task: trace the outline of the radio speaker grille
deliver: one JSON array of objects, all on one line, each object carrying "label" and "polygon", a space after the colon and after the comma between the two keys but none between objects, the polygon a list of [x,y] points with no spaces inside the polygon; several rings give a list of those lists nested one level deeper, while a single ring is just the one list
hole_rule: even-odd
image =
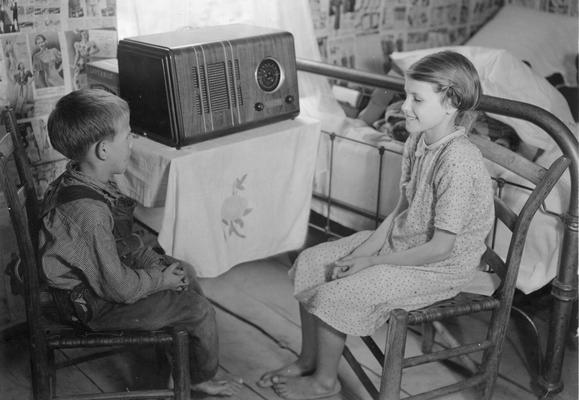
[{"label": "radio speaker grille", "polygon": [[243,99],[240,81],[239,61],[236,59],[234,63],[230,60],[226,62],[219,62],[192,68],[194,88],[194,105],[198,115],[221,111],[239,107],[243,105]]}]

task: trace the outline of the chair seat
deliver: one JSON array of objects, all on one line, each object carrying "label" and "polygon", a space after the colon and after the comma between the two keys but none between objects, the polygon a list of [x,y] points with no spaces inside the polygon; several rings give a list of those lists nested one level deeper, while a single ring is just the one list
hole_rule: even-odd
[{"label": "chair seat", "polygon": [[409,312],[408,319],[408,324],[413,325],[468,314],[496,309],[500,307],[500,301],[494,297],[466,292],[461,292],[454,297],[449,299],[443,300],[427,307]]},{"label": "chair seat", "polygon": [[81,324],[73,324],[60,321],[55,304],[45,297],[41,305],[42,313],[39,323],[42,330],[47,336],[49,348],[99,347],[106,346],[127,345],[170,344],[173,339],[173,335],[169,329],[163,329],[152,331],[124,330],[93,330],[88,327]]}]

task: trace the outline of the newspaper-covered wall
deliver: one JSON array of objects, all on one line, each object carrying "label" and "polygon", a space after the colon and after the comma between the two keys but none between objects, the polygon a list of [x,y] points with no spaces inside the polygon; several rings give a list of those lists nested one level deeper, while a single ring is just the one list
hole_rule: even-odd
[{"label": "newspaper-covered wall", "polygon": [[15,109],[19,126],[33,170],[39,195],[43,194],[48,184],[63,171],[67,160],[51,147],[46,128],[47,118],[55,102],[66,93],[86,85],[85,64],[95,60],[116,57],[117,39],[116,0],[24,0],[16,1],[0,0],[0,105],[11,104]]},{"label": "newspaper-covered wall", "polygon": [[390,65],[389,54],[395,51],[408,51],[417,49],[462,44],[470,37],[505,4],[514,4],[550,12],[577,16],[577,0],[309,0],[317,39],[322,59],[328,63],[380,73],[388,69]]}]

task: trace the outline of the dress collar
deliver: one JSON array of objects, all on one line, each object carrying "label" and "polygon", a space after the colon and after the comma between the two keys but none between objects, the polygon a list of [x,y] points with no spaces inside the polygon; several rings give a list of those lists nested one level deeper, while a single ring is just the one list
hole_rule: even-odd
[{"label": "dress collar", "polygon": [[456,138],[460,136],[465,135],[465,127],[457,127],[455,131],[441,138],[433,143],[427,145],[424,140],[424,134],[422,134],[418,142],[417,150],[416,151],[416,155],[423,155],[425,151],[431,151]]}]

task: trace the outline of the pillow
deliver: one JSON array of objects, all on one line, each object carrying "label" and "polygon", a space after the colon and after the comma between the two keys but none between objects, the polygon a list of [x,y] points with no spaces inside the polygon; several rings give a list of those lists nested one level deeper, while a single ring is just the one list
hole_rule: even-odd
[{"label": "pillow", "polygon": [[[575,123],[565,98],[544,78],[538,75],[536,71],[530,68],[517,57],[504,50],[466,46],[451,46],[403,52],[394,52],[391,56],[394,62],[404,71],[421,58],[431,53],[444,50],[452,50],[462,54],[473,63],[480,76],[483,93],[487,95],[533,104],[550,112],[562,121],[576,135]],[[553,149],[556,145],[550,136],[535,124],[520,119],[488,113],[494,118],[511,126],[517,133],[522,141],[532,146],[546,150]]]},{"label": "pillow", "polygon": [[509,5],[504,7],[473,36],[464,44],[468,46],[487,47],[499,47],[510,52],[519,59],[528,61],[541,77],[545,77],[558,72],[564,76],[566,85],[576,86],[578,73],[575,58],[578,52],[577,48],[579,20],[575,17],[545,12],[525,7]]}]

